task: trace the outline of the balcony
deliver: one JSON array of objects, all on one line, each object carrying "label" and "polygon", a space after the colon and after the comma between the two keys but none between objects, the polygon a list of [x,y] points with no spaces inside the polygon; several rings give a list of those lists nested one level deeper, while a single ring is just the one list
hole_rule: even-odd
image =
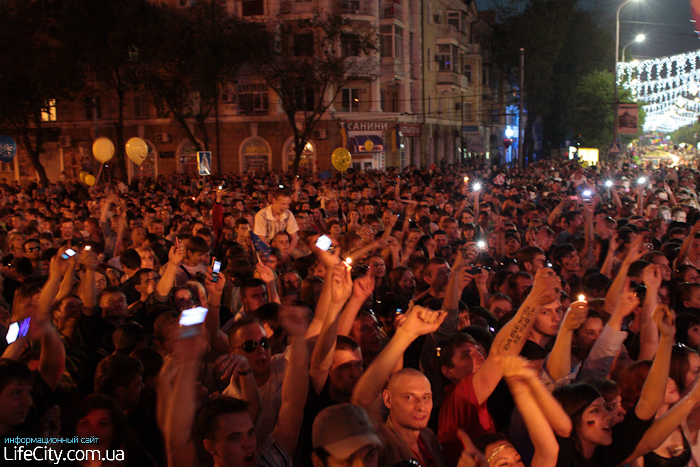
[{"label": "balcony", "polygon": [[402,9],[400,4],[394,3],[385,3],[380,5],[380,19],[393,19],[402,20]]},{"label": "balcony", "polygon": [[317,14],[319,11],[318,2],[314,1],[291,1],[283,1],[280,6],[280,14],[284,14],[286,15],[290,14],[309,15]]},{"label": "balcony", "polygon": [[405,75],[404,70],[404,64],[403,60],[398,59],[390,57],[383,57],[381,60],[380,70],[382,78],[398,77],[402,77]]},{"label": "balcony", "polygon": [[345,15],[361,15],[368,16],[372,14],[372,8],[371,10],[372,3],[371,1],[359,0],[342,0],[339,4],[339,13]]},{"label": "balcony", "polygon": [[452,25],[444,25],[439,28],[438,37],[438,43],[453,42],[457,45],[467,46],[467,38],[466,34],[458,29]]},{"label": "balcony", "polygon": [[437,82],[438,86],[458,87],[464,89],[466,89],[469,85],[469,81],[467,77],[456,72],[452,71],[437,71]]}]

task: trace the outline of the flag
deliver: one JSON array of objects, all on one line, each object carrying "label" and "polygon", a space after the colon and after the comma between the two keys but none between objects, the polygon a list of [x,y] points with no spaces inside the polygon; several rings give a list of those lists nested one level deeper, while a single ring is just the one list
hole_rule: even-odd
[{"label": "flag", "polygon": [[268,258],[271,252],[271,248],[258,236],[251,231],[249,233],[254,245],[255,250],[260,253],[266,258]]}]

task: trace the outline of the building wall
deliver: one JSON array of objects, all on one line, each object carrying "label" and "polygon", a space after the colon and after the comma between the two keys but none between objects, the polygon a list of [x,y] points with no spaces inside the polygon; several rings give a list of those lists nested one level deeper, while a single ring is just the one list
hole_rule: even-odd
[{"label": "building wall", "polygon": [[[337,96],[331,110],[316,127],[318,131],[310,142],[315,156],[314,172],[332,169],[331,154],[334,149],[367,136],[359,132],[347,133],[348,122],[383,122],[387,128],[373,136],[381,138],[370,155],[357,145],[348,149],[360,149],[355,155],[362,169],[369,160],[376,168],[414,164],[423,165],[456,162],[472,135],[461,134],[464,126],[476,127],[485,142],[484,153],[492,153],[492,135],[496,135],[495,141],[502,141],[505,121],[504,117],[497,121],[491,110],[505,114],[504,85],[497,92],[492,86],[494,79],[484,79],[484,69],[492,76],[490,50],[492,27],[478,12],[473,1],[468,6],[458,0],[316,0],[309,2],[285,2],[278,0],[263,0],[265,15],[249,18],[259,20],[273,20],[299,17],[325,11],[344,11],[351,20],[369,22],[382,31],[400,29],[401,57],[395,56],[396,37],[390,43],[391,57],[380,57],[380,78],[372,83],[360,83],[349,86],[359,89],[359,107],[353,112],[342,112],[342,90]],[[106,136],[115,141],[116,96],[104,83],[92,82],[72,102],[58,102],[56,121],[46,125],[56,129],[56,141],[49,143],[42,158],[50,180],[57,181],[63,172],[69,177],[75,177],[82,169],[96,174],[99,169],[91,154],[92,141],[98,136]],[[222,101],[219,108],[219,148],[216,143],[216,122],[212,117],[207,124],[214,171],[239,172],[247,160],[262,163],[267,155],[268,169],[285,170],[288,159],[285,154],[292,131],[274,93],[270,91],[268,115],[240,116],[236,104]],[[137,136],[149,142],[157,175],[193,170],[193,156],[184,150],[191,145],[184,130],[170,119],[158,118],[154,107],[143,93],[126,96],[124,140]],[[26,184],[36,176],[25,155],[20,153],[16,175]],[[443,47],[452,52],[451,71],[441,71],[437,57]],[[227,0],[227,9],[236,14],[242,14],[243,2]],[[193,2],[186,0],[168,0],[172,6],[185,8]],[[99,98],[99,118],[95,119],[91,105]],[[270,150],[265,153],[241,154],[248,149],[256,151],[264,146]],[[459,26],[450,26],[450,11],[459,18]],[[201,142],[202,136],[194,123],[189,127]],[[471,65],[471,80],[466,76],[464,65]],[[139,167],[131,166],[131,175],[139,176]],[[236,94],[233,86],[225,93]]]}]

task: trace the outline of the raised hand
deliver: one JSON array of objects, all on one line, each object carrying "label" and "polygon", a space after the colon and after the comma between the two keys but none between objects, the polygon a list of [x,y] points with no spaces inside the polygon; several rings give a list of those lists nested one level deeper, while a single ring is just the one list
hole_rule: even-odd
[{"label": "raised hand", "polygon": [[331,287],[331,298],[334,303],[345,303],[353,293],[353,282],[351,276],[351,267],[342,262],[332,268]]},{"label": "raised hand", "polygon": [[356,279],[353,284],[353,290],[352,295],[363,301],[367,300],[372,294],[374,290],[375,285],[375,281],[374,276],[368,274],[364,276]]},{"label": "raised hand", "polygon": [[175,265],[178,266],[183,262],[185,255],[185,248],[180,242],[179,244],[172,246],[169,251],[168,260]]},{"label": "raised hand", "polygon": [[87,250],[83,249],[80,254],[80,263],[84,264],[87,269],[94,271],[98,268],[99,264],[98,256],[91,250]]},{"label": "raised hand", "polygon": [[660,267],[655,264],[650,264],[645,267],[643,274],[643,281],[647,288],[657,291],[660,287],[662,282],[662,277]]},{"label": "raised hand", "polygon": [[526,359],[518,355],[510,355],[501,357],[501,365],[505,379],[518,379],[525,380],[532,377],[538,377],[535,371]]},{"label": "raised hand", "polygon": [[411,334],[415,338],[420,336],[429,334],[438,330],[447,314],[447,312],[441,310],[435,311],[419,306],[414,306],[410,312],[406,314],[406,319],[400,329]]},{"label": "raised hand", "polygon": [[279,319],[281,327],[286,330],[289,335],[296,336],[303,336],[309,325],[309,314],[307,308],[299,306],[284,306],[280,308]]},{"label": "raised hand", "polygon": [[586,321],[588,314],[588,306],[587,302],[576,301],[572,303],[564,318],[561,326],[562,330],[566,330],[573,331],[579,328]]},{"label": "raised hand", "polygon": [[662,337],[674,337],[676,332],[675,323],[675,313],[665,305],[659,303],[653,313],[653,318],[659,330]]},{"label": "raised hand", "polygon": [[265,283],[269,283],[275,281],[275,275],[271,268],[266,266],[259,262],[256,266],[254,275]]},{"label": "raised hand", "polygon": [[457,467],[489,467],[483,454],[476,448],[467,434],[463,430],[459,429],[458,432],[458,436],[463,445],[463,450],[458,462]]},{"label": "raised hand", "polygon": [[628,249],[628,253],[623,261],[628,264],[631,264],[640,259],[648,252],[644,244],[644,237],[641,235],[637,235],[633,242],[629,245]]},{"label": "raised hand", "polygon": [[226,281],[226,275],[222,272],[219,273],[216,282],[213,281],[212,269],[210,265],[207,269],[207,273],[205,277],[205,287],[210,295],[213,293],[216,294],[222,294],[225,287]]},{"label": "raised hand", "polygon": [[235,381],[238,377],[239,372],[245,373],[250,371],[250,365],[246,357],[236,354],[231,353],[220,356],[214,363],[213,367],[223,382]]},{"label": "raised hand", "polygon": [[528,298],[532,297],[538,305],[546,305],[560,298],[562,287],[560,279],[552,269],[548,268],[542,268],[536,273],[533,286]]}]

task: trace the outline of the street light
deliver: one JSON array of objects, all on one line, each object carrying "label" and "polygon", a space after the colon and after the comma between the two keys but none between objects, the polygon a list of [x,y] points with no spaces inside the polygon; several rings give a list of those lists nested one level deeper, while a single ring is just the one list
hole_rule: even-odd
[{"label": "street light", "polygon": [[621,55],[622,56],[622,60],[625,61],[625,52],[628,46],[633,44],[636,43],[643,43],[646,37],[645,34],[638,34],[633,41],[630,42],[623,47]]},{"label": "street light", "polygon": [[617,113],[618,101],[618,92],[617,88],[618,74],[619,48],[620,15],[620,12],[623,7],[629,3],[636,0],[625,0],[618,8],[616,14],[616,31],[614,75],[614,136],[613,141],[615,144],[618,140],[618,117]]}]

